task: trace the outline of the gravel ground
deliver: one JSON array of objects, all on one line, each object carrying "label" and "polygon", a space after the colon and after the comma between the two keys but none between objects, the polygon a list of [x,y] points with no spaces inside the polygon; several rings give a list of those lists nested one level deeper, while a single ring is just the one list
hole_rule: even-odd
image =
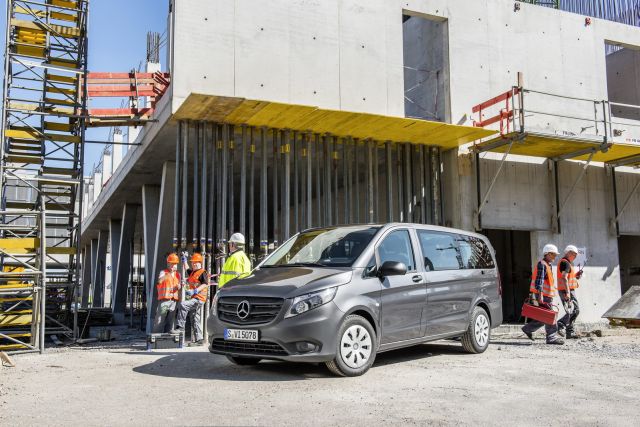
[{"label": "gravel ground", "polygon": [[210,354],[204,349],[141,351],[135,342],[106,347],[76,347],[52,350],[43,355],[15,355],[16,368],[0,367],[0,425],[269,425],[378,425],[382,423],[452,425],[638,425],[640,393],[640,331],[623,335],[572,340],[565,346],[547,346],[541,339],[533,343],[526,340],[495,337],[488,351],[481,355],[465,355],[457,342],[445,341],[380,354],[374,366],[366,375],[356,378],[334,378],[323,366],[272,362],[264,362],[255,367],[236,367],[223,357]]}]

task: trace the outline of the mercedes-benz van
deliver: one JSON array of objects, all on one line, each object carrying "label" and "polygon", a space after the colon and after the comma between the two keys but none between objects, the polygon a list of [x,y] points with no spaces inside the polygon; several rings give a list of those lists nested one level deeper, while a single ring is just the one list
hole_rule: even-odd
[{"label": "mercedes-benz van", "polygon": [[335,374],[345,376],[363,375],[372,365],[377,353],[440,339],[459,338],[463,348],[470,353],[483,353],[489,345],[491,330],[502,323],[501,288],[494,252],[487,238],[481,235],[454,229],[416,224],[395,223],[383,225],[356,225],[310,229],[296,234],[261,262],[250,274],[234,279],[218,291],[214,298],[208,322],[210,352],[224,355],[238,365],[254,365],[262,359],[323,363]]}]

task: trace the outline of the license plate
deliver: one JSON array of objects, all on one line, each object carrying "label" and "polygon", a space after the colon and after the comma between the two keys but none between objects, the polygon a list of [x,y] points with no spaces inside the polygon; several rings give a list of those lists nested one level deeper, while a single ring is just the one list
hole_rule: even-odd
[{"label": "license plate", "polygon": [[242,341],[246,341],[257,342],[259,339],[259,335],[257,330],[228,329],[224,329],[224,340]]}]

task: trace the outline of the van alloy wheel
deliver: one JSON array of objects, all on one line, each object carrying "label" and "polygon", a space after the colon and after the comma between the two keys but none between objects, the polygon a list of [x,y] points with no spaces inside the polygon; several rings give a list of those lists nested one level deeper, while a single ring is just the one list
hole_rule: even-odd
[{"label": "van alloy wheel", "polygon": [[489,339],[489,323],[487,317],[483,314],[479,314],[476,318],[475,323],[475,327],[474,329],[476,342],[477,342],[479,346],[484,347]]},{"label": "van alloy wheel", "polygon": [[341,344],[340,351],[342,359],[347,366],[354,369],[360,368],[368,363],[372,349],[372,340],[367,330],[363,327],[359,325],[353,325],[345,331],[341,339]]}]

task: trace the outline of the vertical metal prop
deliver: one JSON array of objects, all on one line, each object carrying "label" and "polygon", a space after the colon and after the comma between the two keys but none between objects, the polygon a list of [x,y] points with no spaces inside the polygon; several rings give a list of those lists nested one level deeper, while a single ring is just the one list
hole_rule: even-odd
[{"label": "vertical metal prop", "polygon": [[228,233],[224,236],[226,240],[229,235],[236,231],[235,224],[235,211],[234,170],[236,145],[236,134],[234,125],[229,125],[229,146],[228,144],[229,157],[228,166],[229,170],[228,175],[228,183],[229,187],[228,192]]},{"label": "vertical metal prop", "polygon": [[[211,159],[209,173],[210,178],[208,195],[208,202],[207,206],[208,214],[207,241],[208,253],[214,253],[213,244],[215,237],[214,223],[216,179],[215,178],[216,170],[218,169],[216,152],[217,154],[217,126],[214,122],[211,127],[207,126],[208,132],[205,136],[206,140],[205,143],[210,147]],[[212,271],[216,269],[213,266]]]},{"label": "vertical metal prop", "polygon": [[291,145],[293,153],[293,171],[294,180],[293,199],[294,219],[293,223],[294,227],[294,233],[297,233],[300,229],[300,209],[299,202],[300,178],[299,174],[300,170],[299,159],[300,145],[298,142],[298,132],[293,132],[292,142]]},{"label": "vertical metal prop", "polygon": [[219,238],[220,243],[222,247],[220,249],[225,253],[225,245],[228,234],[227,231],[227,220],[228,206],[227,201],[228,181],[228,167],[229,157],[228,159],[229,151],[228,149],[229,145],[229,125],[223,123],[222,130],[222,166],[220,210],[221,224],[221,228]]},{"label": "vertical metal prop", "polygon": [[372,170],[373,166],[373,157],[372,140],[365,140],[366,154],[365,189],[366,192],[365,197],[366,214],[365,218],[365,222],[369,223],[373,223],[373,174]]},{"label": "vertical metal prop", "polygon": [[322,160],[321,162],[323,152],[321,144],[321,138],[319,134],[315,134],[314,155],[315,153],[316,165],[315,181],[316,187],[315,195],[316,203],[316,217],[315,226],[320,226],[324,225],[324,218],[322,206],[321,187],[321,170]]},{"label": "vertical metal prop", "polygon": [[426,224],[427,220],[426,216],[426,208],[427,204],[426,202],[425,181],[424,170],[425,172],[424,153],[424,146],[420,145],[417,150],[418,168],[418,181],[420,212],[420,219],[421,223]]},{"label": "vertical metal prop", "polygon": [[411,222],[414,220],[413,215],[411,180],[411,145],[408,143],[404,143],[404,182],[405,196],[404,201],[406,222]]},{"label": "vertical metal prop", "polygon": [[187,238],[186,234],[187,224],[187,214],[188,180],[188,131],[189,125],[187,121],[182,127],[183,135],[182,133],[183,147],[182,172],[182,187],[181,220],[182,221],[181,228],[181,247],[183,251],[187,248]]},{"label": "vertical metal prop", "polygon": [[249,134],[249,154],[250,158],[249,167],[249,212],[248,247],[248,252],[252,257],[255,257],[255,186],[255,157],[256,149],[254,135],[255,128],[251,127]]},{"label": "vertical metal prop", "polygon": [[200,211],[200,220],[199,241],[200,249],[204,254],[206,251],[206,226],[208,205],[207,204],[207,185],[208,173],[210,173],[207,162],[208,158],[207,151],[207,142],[205,138],[206,132],[206,123],[201,121],[200,128],[200,135],[199,137],[201,149],[201,178]]},{"label": "vertical metal prop", "polygon": [[402,160],[403,156],[402,157],[403,148],[402,144],[397,144],[396,155],[396,176],[398,188],[398,197],[399,219],[400,222],[405,222],[407,221],[404,210],[403,174]]},{"label": "vertical metal prop", "polygon": [[339,164],[338,137],[333,137],[333,146],[331,166],[332,166],[333,195],[332,206],[333,206],[332,215],[333,224],[339,224],[339,213],[338,192],[339,170]]},{"label": "vertical metal prop", "polygon": [[241,154],[240,187],[240,200],[239,223],[239,230],[243,235],[247,236],[246,221],[246,209],[247,187],[246,183],[247,173],[247,164],[246,166],[248,144],[247,143],[247,130],[246,125],[241,125],[241,144],[242,142]]},{"label": "vertical metal prop", "polygon": [[350,159],[348,151],[349,147],[347,138],[343,138],[342,143],[342,178],[343,200],[343,223],[347,225],[350,221],[349,216],[349,198],[350,196],[348,166]]},{"label": "vertical metal prop", "polygon": [[277,129],[273,129],[273,157],[272,189],[273,202],[272,206],[273,212],[272,216],[273,232],[273,246],[274,250],[278,246],[279,234],[278,207],[278,196],[279,174],[278,172],[280,147]]},{"label": "vertical metal prop", "polygon": [[200,135],[200,122],[195,122],[195,141],[193,149],[194,156],[193,163],[193,193],[192,208],[190,209],[192,213],[192,249],[195,253],[197,249],[198,239],[197,241],[199,214],[200,211],[199,206],[199,173],[200,167],[199,158],[200,144],[201,146]]},{"label": "vertical metal prop", "polygon": [[311,144],[311,135],[306,133],[306,151],[307,155],[306,162],[306,206],[306,213],[307,217],[306,222],[306,227],[309,228],[313,226],[313,215],[312,202],[313,198],[312,175],[312,167]]},{"label": "vertical metal prop", "polygon": [[[179,120],[177,127],[176,141],[175,174],[175,183],[174,206],[173,229],[173,235],[172,244],[174,251],[178,249],[178,243],[180,211],[179,206],[180,206],[181,160],[182,130],[183,122]],[[148,275],[151,272],[147,272]]]},{"label": "vertical metal prop", "polygon": [[393,185],[392,144],[390,140],[385,143],[385,155],[386,179],[387,201],[387,222],[394,222],[393,190]]},{"label": "vertical metal prop", "polygon": [[355,223],[361,223],[360,208],[360,199],[361,201],[360,192],[360,167],[359,169],[360,162],[359,143],[359,139],[354,139],[354,148],[353,146],[354,154],[354,162],[355,184],[355,190],[353,198],[355,203]]},{"label": "vertical metal prop", "polygon": [[282,200],[282,210],[281,214],[283,221],[283,236],[282,240],[283,242],[290,237],[290,211],[291,213],[290,204],[291,174],[291,167],[290,163],[291,157],[290,132],[289,130],[284,130],[284,143],[283,147],[284,167],[283,191]]},{"label": "vertical metal prop", "polygon": [[328,135],[323,137],[325,145],[325,154],[324,158],[325,162],[325,197],[324,201],[325,205],[325,226],[331,225],[333,224],[332,215],[332,167],[332,153],[333,149],[332,138]]},{"label": "vertical metal prop", "polygon": [[379,187],[379,166],[378,149],[378,145],[377,141],[372,141],[373,147],[373,176],[372,174],[373,186],[372,195],[374,203],[374,211],[373,222],[377,222],[380,221],[380,204],[379,200],[380,198],[376,195],[376,191]]},{"label": "vertical metal prop", "polygon": [[267,161],[268,150],[266,140],[266,128],[260,128],[261,169],[260,196],[260,246],[261,256],[266,256],[268,252],[268,222],[267,217],[268,213],[267,204],[268,178]]}]

